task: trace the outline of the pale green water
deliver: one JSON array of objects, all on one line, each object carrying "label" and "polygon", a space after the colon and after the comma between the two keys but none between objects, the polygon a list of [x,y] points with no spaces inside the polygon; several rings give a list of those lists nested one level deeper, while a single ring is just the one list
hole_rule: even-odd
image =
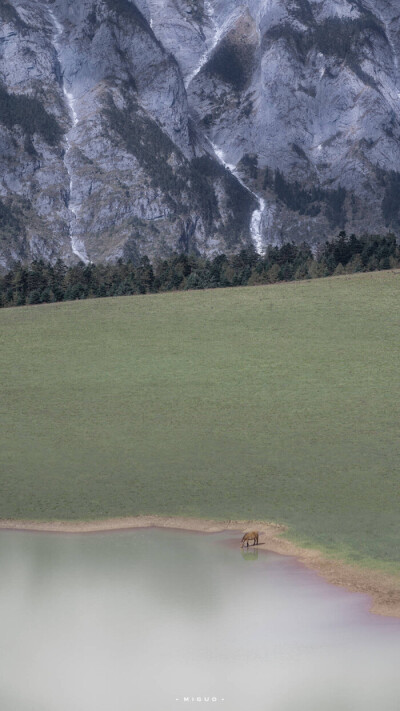
[{"label": "pale green water", "polygon": [[78,536],[0,532],[0,711],[170,711],[183,708],[211,706],[232,711],[397,711],[400,703],[400,621],[368,615],[366,598],[332,587],[291,559],[261,552],[257,556],[243,557],[238,546],[239,534],[204,536],[172,531],[140,531]]}]

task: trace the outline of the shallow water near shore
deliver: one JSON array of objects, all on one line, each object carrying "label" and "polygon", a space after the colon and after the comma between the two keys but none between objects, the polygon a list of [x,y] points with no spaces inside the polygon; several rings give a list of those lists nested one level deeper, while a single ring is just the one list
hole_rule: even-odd
[{"label": "shallow water near shore", "polygon": [[208,535],[170,530],[144,529],[101,534],[73,535],[0,531],[0,708],[4,711],[166,711],[193,706],[211,706],[229,711],[367,711],[395,711],[400,697],[400,620],[369,614],[369,598],[330,585],[292,559],[257,549],[240,551],[240,534],[230,532]]}]

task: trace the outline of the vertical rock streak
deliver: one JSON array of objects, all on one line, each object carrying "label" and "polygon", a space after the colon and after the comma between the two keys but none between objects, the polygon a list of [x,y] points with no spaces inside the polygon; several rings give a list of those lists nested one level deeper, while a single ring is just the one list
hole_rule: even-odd
[{"label": "vertical rock streak", "polygon": [[[265,200],[257,196],[243,181],[236,170],[236,166],[226,162],[224,155],[223,150],[210,141],[211,146],[219,160],[235,177],[240,183],[258,202],[258,207],[252,213],[250,224],[250,233],[256,250],[260,255],[263,251],[262,228],[262,223],[263,213],[266,206]],[[205,0],[204,5],[207,17],[214,30],[214,34],[211,46],[206,51],[201,58],[199,63],[195,69],[185,80],[185,87],[188,88],[190,84],[210,58],[214,50],[229,29],[240,14],[241,8],[236,9],[219,28],[216,23],[214,9],[210,0]]]},{"label": "vertical rock streak", "polygon": [[204,6],[206,11],[206,15],[210,25],[214,32],[211,45],[206,50],[200,59],[199,63],[190,75],[186,77],[185,82],[186,89],[197,75],[198,75],[202,68],[209,60],[213,51],[234,22],[240,15],[241,8],[235,9],[229,16],[225,22],[219,27],[218,27],[214,18],[214,9],[212,6],[211,2],[205,2]]},{"label": "vertical rock streak", "polygon": [[266,206],[266,202],[263,198],[259,198],[253,192],[253,194],[259,201],[259,208],[254,211],[251,218],[250,230],[253,241],[255,245],[256,250],[259,254],[263,254],[262,225],[263,213]]},{"label": "vertical rock streak", "polygon": [[252,214],[250,224],[250,233],[256,250],[259,254],[263,254],[262,223],[263,213],[266,206],[266,202],[247,186],[241,178],[235,166],[226,162],[223,151],[210,141],[210,142],[215,154],[224,167],[232,173],[238,181],[258,202],[258,208],[255,209]]},{"label": "vertical rock streak", "polygon": [[[69,226],[71,246],[72,251],[79,259],[86,263],[90,262],[89,261],[84,243],[76,234],[76,226],[79,206],[74,199],[74,192],[73,173],[70,159],[70,154],[72,147],[70,137],[71,133],[78,124],[78,119],[75,107],[75,99],[71,91],[67,90],[63,73],[61,69],[61,81],[63,90],[72,124],[71,129],[66,133],[65,140],[66,145],[64,162],[69,176],[69,191],[68,210],[72,213]],[[59,39],[63,32],[63,28],[61,24],[54,14],[52,10],[49,11],[55,31],[54,36],[54,45],[60,67],[61,68]]]}]

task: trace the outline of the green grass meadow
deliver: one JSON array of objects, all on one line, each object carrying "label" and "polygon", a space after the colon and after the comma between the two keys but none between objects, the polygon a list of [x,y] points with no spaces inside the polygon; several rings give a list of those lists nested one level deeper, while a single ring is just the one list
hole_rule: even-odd
[{"label": "green grass meadow", "polygon": [[348,559],[400,571],[399,419],[400,411],[400,273],[382,272],[269,286],[125,297],[6,309],[0,312],[0,365],[2,376],[0,412],[0,518],[54,519],[83,519],[143,514],[178,515],[223,518],[260,518],[288,524],[292,538]]}]

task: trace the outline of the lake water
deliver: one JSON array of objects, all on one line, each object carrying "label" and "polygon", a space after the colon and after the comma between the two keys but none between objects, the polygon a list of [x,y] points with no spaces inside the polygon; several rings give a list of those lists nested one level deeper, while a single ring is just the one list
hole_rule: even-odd
[{"label": "lake water", "polygon": [[230,533],[207,535],[155,529],[81,536],[0,531],[0,711],[167,711],[206,706],[233,711],[396,711],[400,706],[400,621],[368,614],[368,598],[330,585],[292,559],[260,551],[242,553],[239,547],[240,534]]}]

